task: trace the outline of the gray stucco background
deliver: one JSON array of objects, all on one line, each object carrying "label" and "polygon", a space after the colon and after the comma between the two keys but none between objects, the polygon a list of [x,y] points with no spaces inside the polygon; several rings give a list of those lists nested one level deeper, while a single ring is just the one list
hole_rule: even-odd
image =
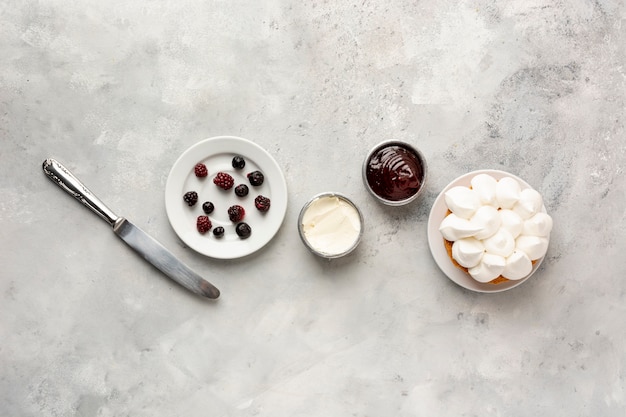
[{"label": "gray stucco background", "polygon": [[[0,0],[0,241],[0,415],[15,416],[623,416],[626,412],[626,247],[625,240],[626,6],[623,1],[352,1],[181,1]],[[474,294],[455,285],[439,270],[429,251],[425,232],[429,211],[439,191],[458,175],[487,167],[517,174],[541,192],[555,223],[548,254],[538,273],[520,287],[500,294]],[[244,136],[265,148],[281,164],[289,189],[289,206],[281,230],[266,248],[241,260],[222,261],[204,257],[185,247],[170,227],[164,208],[164,188],[170,168],[183,151],[204,138],[220,135]],[[96,217],[59,190],[41,174],[41,162],[49,156],[62,161],[115,211],[134,221],[220,288],[222,296],[216,303],[195,298],[133,255]],[[314,194],[330,190],[349,194],[364,213],[366,229],[359,249],[347,258],[329,262],[314,258],[299,241],[296,226],[299,209]],[[419,146],[429,162],[427,192],[411,206],[390,209],[375,202],[364,190],[360,169],[370,147],[392,137]]]}]

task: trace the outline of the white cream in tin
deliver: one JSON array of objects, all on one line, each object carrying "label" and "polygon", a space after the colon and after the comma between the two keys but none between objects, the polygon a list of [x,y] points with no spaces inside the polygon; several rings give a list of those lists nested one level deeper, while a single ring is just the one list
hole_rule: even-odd
[{"label": "white cream in tin", "polygon": [[349,252],[355,247],[361,236],[362,221],[360,213],[352,203],[339,196],[330,194],[315,198],[305,207],[301,217],[301,233],[303,238],[312,250],[323,256],[332,257],[340,256]]}]

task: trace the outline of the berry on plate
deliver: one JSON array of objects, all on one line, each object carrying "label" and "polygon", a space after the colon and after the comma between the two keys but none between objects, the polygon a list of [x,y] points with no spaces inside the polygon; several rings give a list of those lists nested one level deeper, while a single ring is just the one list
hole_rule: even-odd
[{"label": "berry on plate", "polygon": [[240,184],[235,187],[235,194],[240,197],[243,197],[249,194],[249,189],[247,185],[243,184]]},{"label": "berry on plate", "polygon": [[251,228],[248,224],[244,222],[241,222],[237,224],[235,229],[237,234],[241,239],[245,239],[249,237],[251,234]]},{"label": "berry on plate", "polygon": [[203,215],[199,216],[198,216],[196,224],[197,229],[199,233],[203,234],[207,232],[211,229],[212,225],[212,224],[208,216]]},{"label": "berry on plate", "polygon": [[245,160],[242,156],[238,155],[233,158],[232,163],[233,168],[238,169],[243,169],[245,166]]},{"label": "berry on plate", "polygon": [[184,201],[186,202],[188,206],[192,206],[195,205],[198,200],[198,196],[197,192],[193,191],[188,191],[190,192],[185,193],[183,197]]},{"label": "berry on plate", "polygon": [[228,190],[233,187],[234,183],[234,179],[233,178],[230,174],[223,172],[218,172],[213,180],[214,184],[221,188],[225,190]]},{"label": "berry on plate", "polygon": [[270,208],[270,199],[264,196],[260,195],[256,197],[254,202],[257,209],[262,212],[267,212]]},{"label": "berry on plate", "polygon": [[202,206],[202,210],[207,214],[211,214],[214,210],[214,204],[211,202],[209,201],[205,201]]},{"label": "berry on plate", "polygon": [[205,177],[208,175],[208,171],[206,165],[202,163],[197,163],[194,168],[194,172],[197,177]]},{"label": "berry on plate", "polygon": [[213,229],[213,234],[216,238],[220,238],[223,237],[225,231],[224,227],[220,226],[217,227]]},{"label": "berry on plate", "polygon": [[255,186],[259,186],[263,184],[264,180],[264,176],[262,172],[261,172],[257,170],[247,174],[247,177],[251,185]]},{"label": "berry on plate", "polygon": [[232,222],[238,222],[242,220],[244,218],[245,214],[245,210],[242,206],[238,205],[233,205],[227,210],[229,218]]}]

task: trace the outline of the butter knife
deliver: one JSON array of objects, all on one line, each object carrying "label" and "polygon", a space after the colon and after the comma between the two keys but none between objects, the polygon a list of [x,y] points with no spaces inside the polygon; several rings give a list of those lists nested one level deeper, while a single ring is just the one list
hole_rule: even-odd
[{"label": "butter knife", "polygon": [[212,299],[218,298],[220,294],[219,290],[180,261],[160,243],[126,219],[115,214],[63,165],[54,159],[48,158],[43,163],[43,170],[47,177],[68,193],[103,219],[112,227],[115,234],[145,259],[174,281],[191,291],[202,296]]}]

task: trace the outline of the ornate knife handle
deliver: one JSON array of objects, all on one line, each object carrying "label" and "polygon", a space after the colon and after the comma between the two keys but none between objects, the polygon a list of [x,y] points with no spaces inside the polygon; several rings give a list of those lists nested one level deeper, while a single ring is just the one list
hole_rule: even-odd
[{"label": "ornate knife handle", "polygon": [[64,166],[54,159],[48,158],[43,163],[43,170],[47,177],[80,202],[113,226],[119,217],[110,209],[98,198],[77,178]]}]

